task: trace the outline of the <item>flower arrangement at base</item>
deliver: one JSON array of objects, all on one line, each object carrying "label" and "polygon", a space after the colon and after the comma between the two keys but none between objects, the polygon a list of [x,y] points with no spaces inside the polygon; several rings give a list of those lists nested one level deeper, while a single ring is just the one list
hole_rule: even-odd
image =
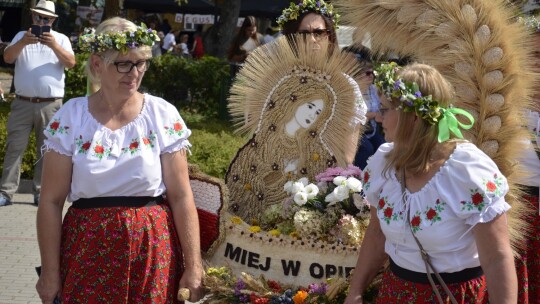
[{"label": "flower arrangement at base", "polygon": [[369,207],[362,196],[362,184],[360,180],[361,170],[357,167],[351,165],[346,168],[330,168],[315,177],[316,183],[311,183],[306,177],[296,181],[289,181],[284,185],[284,189],[290,196],[281,204],[273,205],[265,211],[261,220],[261,228],[273,235],[284,234],[298,238],[307,239],[313,239],[355,247],[359,246],[369,223]]},{"label": "flower arrangement at base", "polygon": [[241,303],[264,304],[276,304],[285,303],[304,304],[315,303],[332,304],[343,303],[348,289],[348,283],[344,278],[328,279],[326,283],[312,284],[306,287],[287,286],[272,280],[267,280],[262,276],[256,278],[251,275],[243,272],[240,279],[234,276],[228,268],[224,267],[216,268],[212,267],[207,269],[203,284],[210,291],[210,295],[205,298],[204,303],[214,304],[215,303]]}]

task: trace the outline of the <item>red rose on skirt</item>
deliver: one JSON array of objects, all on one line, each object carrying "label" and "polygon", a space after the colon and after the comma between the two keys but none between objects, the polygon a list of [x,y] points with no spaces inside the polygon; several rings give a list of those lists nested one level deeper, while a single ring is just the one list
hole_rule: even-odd
[{"label": "red rose on skirt", "polygon": [[381,209],[385,206],[385,202],[384,199],[380,199],[378,205],[379,209]]},{"label": "red rose on skirt", "polygon": [[100,145],[98,145],[94,148],[94,152],[100,154],[104,152],[104,147]]},{"label": "red rose on skirt", "polygon": [[91,144],[90,142],[86,142],[82,145],[82,149],[84,150],[88,150],[90,148]]},{"label": "red rose on skirt", "polygon": [[130,144],[129,149],[137,149],[139,144],[137,143],[139,142],[134,142]]}]

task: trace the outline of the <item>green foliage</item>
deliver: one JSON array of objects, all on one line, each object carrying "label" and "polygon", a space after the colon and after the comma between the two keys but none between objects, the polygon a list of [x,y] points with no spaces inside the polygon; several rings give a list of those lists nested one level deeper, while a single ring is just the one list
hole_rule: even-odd
[{"label": "green foliage", "polygon": [[229,75],[229,68],[227,63],[215,57],[205,56],[199,60],[171,55],[164,55],[152,59],[152,63],[145,75],[142,84],[143,89],[156,96],[159,96],[172,103],[188,111],[202,114],[208,117],[216,117],[226,111],[224,106],[225,100],[224,92],[228,91]]},{"label": "green foliage", "polygon": [[[226,94],[230,84],[228,63],[215,57],[205,56],[198,60],[172,55],[164,55],[152,59],[150,66],[143,79],[140,89],[153,95],[161,97],[173,104],[190,112],[202,114],[208,117],[226,117]],[[87,78],[84,70],[89,54],[76,54],[76,66],[66,71],[65,101],[72,98],[86,95],[87,89]]]},{"label": "green foliage", "polygon": [[[31,179],[33,177],[34,165],[37,161],[36,150],[36,141],[34,132],[31,132],[28,145],[26,150],[23,156],[23,160],[21,166],[21,178],[27,179]],[[3,161],[5,157],[6,150],[7,132],[7,122],[10,110],[10,103],[4,102],[0,104],[0,160],[2,160],[0,163],[0,173],[3,168]]]},{"label": "green foliage", "polygon": [[87,91],[87,78],[85,72],[85,68],[87,60],[89,56],[88,54],[76,54],[76,64],[73,68],[66,70],[65,89],[64,101],[68,100],[75,97],[85,96]]}]

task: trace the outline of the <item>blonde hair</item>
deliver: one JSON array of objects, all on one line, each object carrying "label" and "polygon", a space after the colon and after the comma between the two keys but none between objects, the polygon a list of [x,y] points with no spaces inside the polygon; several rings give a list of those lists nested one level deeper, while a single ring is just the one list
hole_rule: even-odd
[{"label": "blonde hair", "polygon": [[[92,91],[94,92],[98,90],[100,86],[100,78],[93,69],[91,63],[91,57],[94,55],[98,55],[103,58],[106,65],[109,65],[115,61],[121,53],[118,50],[110,49],[100,53],[92,53],[88,59],[85,69],[85,71],[93,88]],[[135,31],[137,30],[137,26],[132,22],[126,19],[119,17],[112,17],[99,24],[95,31],[96,35],[104,33],[116,32]],[[131,51],[142,55],[147,58],[152,57],[151,47],[144,45],[142,46],[131,50]]]},{"label": "blonde hair", "polygon": [[[429,169],[429,161],[431,153],[438,142],[438,125],[431,125],[426,121],[417,117],[414,112],[408,112],[398,111],[398,118],[394,142],[394,149],[387,156],[387,164],[385,168],[385,173],[390,167],[394,167],[398,171],[402,169],[406,169],[414,174],[425,172]],[[433,99],[438,101],[441,107],[448,107],[454,95],[453,86],[433,67],[425,64],[417,63],[413,63],[403,68],[399,73],[399,77],[406,82],[413,82],[417,83],[423,96],[432,95]],[[401,102],[397,99],[391,99],[391,103],[393,107],[398,107]]]}]

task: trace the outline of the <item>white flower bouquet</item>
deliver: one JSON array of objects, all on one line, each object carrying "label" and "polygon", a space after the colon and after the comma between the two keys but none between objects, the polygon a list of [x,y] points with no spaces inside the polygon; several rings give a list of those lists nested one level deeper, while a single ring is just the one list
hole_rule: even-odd
[{"label": "white flower bouquet", "polygon": [[360,244],[369,221],[369,206],[365,203],[362,193],[362,184],[360,180],[361,170],[357,167],[351,165],[345,169],[341,168],[330,168],[316,176],[316,183],[312,183],[306,177],[296,181],[289,181],[284,185],[284,189],[290,196],[280,205],[275,205],[267,210],[263,216],[261,224],[265,230],[270,230],[274,235],[283,233],[300,238],[311,238],[333,242],[337,242],[345,245],[356,246]]}]

